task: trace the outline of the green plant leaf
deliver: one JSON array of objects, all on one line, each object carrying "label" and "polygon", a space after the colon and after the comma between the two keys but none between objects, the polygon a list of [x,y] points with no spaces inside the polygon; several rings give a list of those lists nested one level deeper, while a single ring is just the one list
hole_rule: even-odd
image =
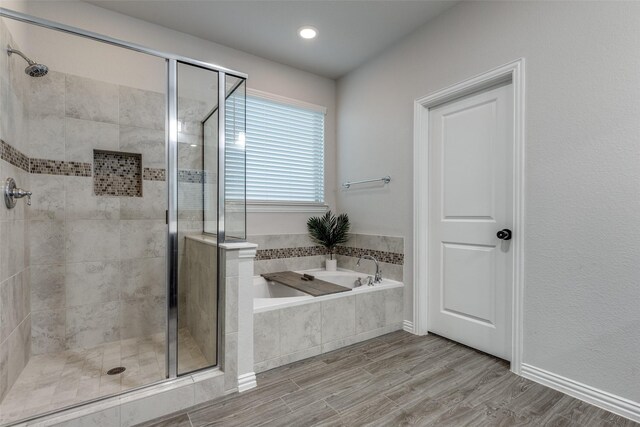
[{"label": "green plant leaf", "polygon": [[307,227],[310,237],[314,242],[327,248],[332,256],[336,246],[346,242],[349,238],[348,233],[350,229],[350,222],[347,214],[342,214],[336,217],[330,210],[322,216],[309,218],[307,222]]}]

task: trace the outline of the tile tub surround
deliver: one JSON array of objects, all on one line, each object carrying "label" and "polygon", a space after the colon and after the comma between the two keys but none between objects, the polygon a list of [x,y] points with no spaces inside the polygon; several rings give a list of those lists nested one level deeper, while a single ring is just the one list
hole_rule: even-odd
[{"label": "tile tub surround", "polygon": [[[325,267],[325,261],[328,257],[326,249],[314,243],[307,234],[280,234],[276,235],[249,235],[246,240],[259,244],[255,264],[257,274],[288,270],[297,271]],[[373,274],[375,270],[371,261],[364,260],[359,267],[355,267],[359,256],[368,254],[374,256],[379,261],[384,277],[403,282],[404,249],[404,237],[399,237],[352,233],[348,242],[338,247],[335,255],[339,267],[364,273]]]},{"label": "tile tub surround", "polygon": [[404,238],[402,237],[352,233],[348,242],[341,247],[337,255],[338,267],[372,275],[375,273],[375,266],[373,262],[369,260],[362,260],[360,266],[356,265],[359,257],[366,254],[370,254],[378,260],[383,277],[399,281],[404,281]]},{"label": "tile tub surround", "polygon": [[258,247],[255,264],[255,275],[266,273],[288,270],[297,271],[324,267],[324,263],[327,256],[322,248],[313,243],[307,234],[279,234],[277,235],[251,235],[247,236],[247,241],[256,243]]},{"label": "tile tub surround", "polygon": [[254,312],[254,356],[255,372],[262,372],[282,365],[311,357],[398,330],[402,329],[404,286],[378,289],[372,288],[352,294],[348,292],[341,294],[310,299],[301,304],[290,307],[261,310]]}]

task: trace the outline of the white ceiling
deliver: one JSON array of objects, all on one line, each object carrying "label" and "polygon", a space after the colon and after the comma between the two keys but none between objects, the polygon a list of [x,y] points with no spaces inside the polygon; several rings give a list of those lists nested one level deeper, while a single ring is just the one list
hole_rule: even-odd
[{"label": "white ceiling", "polygon": [[[329,0],[301,1],[283,1],[235,0],[231,1],[179,0],[166,0],[162,1],[142,0],[115,1],[111,0],[85,0],[92,4],[269,59],[331,78],[338,78],[399,40],[456,3],[455,1],[425,1],[386,0],[336,1]],[[315,40],[300,40],[296,29],[306,25],[317,27],[319,34]]]}]

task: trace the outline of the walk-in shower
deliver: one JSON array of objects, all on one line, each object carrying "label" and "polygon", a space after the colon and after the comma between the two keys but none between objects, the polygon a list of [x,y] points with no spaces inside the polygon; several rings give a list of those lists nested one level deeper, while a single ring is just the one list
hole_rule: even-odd
[{"label": "walk-in shower", "polygon": [[[244,113],[245,75],[210,64],[146,48],[0,8],[0,45],[8,49],[0,57],[0,183],[13,182],[30,193],[31,206],[17,199],[25,190],[11,189],[13,209],[0,205],[0,388],[0,426],[153,385],[179,382],[181,376],[224,370],[225,320],[224,298],[225,268],[220,266],[220,243],[245,239],[244,176]],[[186,244],[189,237],[206,235],[213,243],[206,248]],[[35,63],[30,56],[47,64]]]}]

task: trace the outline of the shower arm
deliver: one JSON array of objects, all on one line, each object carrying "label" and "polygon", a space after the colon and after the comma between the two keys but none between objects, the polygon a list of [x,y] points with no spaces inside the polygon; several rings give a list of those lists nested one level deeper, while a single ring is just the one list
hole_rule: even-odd
[{"label": "shower arm", "polygon": [[19,50],[15,49],[14,49],[9,45],[8,44],[7,49],[8,55],[10,56],[14,53],[19,55],[21,57],[30,65],[35,65],[36,63],[30,59],[24,54]]}]

